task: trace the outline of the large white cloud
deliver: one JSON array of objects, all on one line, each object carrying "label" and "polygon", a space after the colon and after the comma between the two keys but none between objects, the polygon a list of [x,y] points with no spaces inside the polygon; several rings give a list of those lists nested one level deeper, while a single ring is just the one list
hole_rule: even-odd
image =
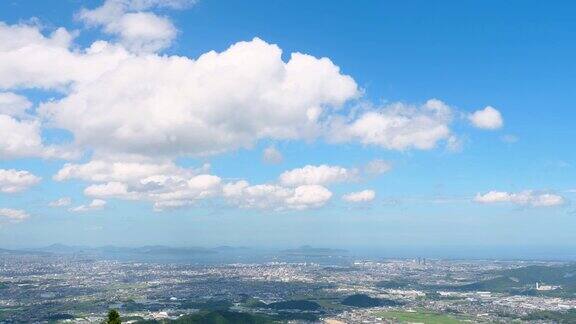
[{"label": "large white cloud", "polygon": [[[38,26],[27,24],[8,25],[0,21],[0,89],[40,88],[64,91],[77,82],[87,82],[114,68],[119,61],[128,55],[124,49],[111,46],[104,42],[97,42],[89,48],[84,50],[72,49],[73,34],[60,27],[48,36],[43,34]],[[42,132],[44,126],[37,116],[27,112],[32,104],[27,98],[3,90],[0,94],[0,159],[8,159],[25,157],[60,158],[72,158],[78,154],[69,148],[48,146],[43,143]]]},{"label": "large white cloud", "polygon": [[516,192],[518,193],[511,192],[495,191],[491,191],[484,194],[477,194],[474,199],[475,202],[488,204],[491,203],[507,202],[519,205],[523,205],[535,207],[549,207],[562,205],[566,202],[563,196],[550,193],[541,193],[530,190]]},{"label": "large white cloud", "polygon": [[473,126],[478,128],[492,130],[497,129],[502,127],[504,122],[501,113],[496,109],[490,106],[488,106],[483,109],[473,112],[475,113],[470,114],[469,119]]},{"label": "large white cloud", "polygon": [[[131,54],[119,46],[99,41],[85,49],[72,47],[73,34],[60,28],[46,37],[37,26],[0,24],[0,39],[8,39],[0,48],[0,88],[37,87],[60,90],[65,94],[62,99],[43,103],[39,109],[48,126],[70,130],[77,145],[103,154],[112,153],[175,156],[189,155],[202,156],[250,147],[259,139],[312,139],[326,135],[335,142],[356,141],[389,149],[431,149],[440,141],[451,138],[452,110],[439,100],[430,100],[423,105],[392,104],[384,107],[364,110],[359,114],[345,118],[333,109],[359,96],[361,92],[352,78],[341,73],[339,68],[327,58],[318,58],[294,52],[287,62],[283,62],[281,48],[258,39],[235,44],[223,52],[208,52],[195,60],[180,56],[161,56],[154,54]],[[137,7],[150,8],[160,5],[156,2],[142,4],[131,1],[111,1],[125,12]]]},{"label": "large white cloud", "polygon": [[316,208],[322,206],[331,198],[332,194],[327,188],[317,185],[304,185],[296,187],[285,187],[280,185],[270,184],[251,185],[246,181],[223,183],[221,178],[207,174],[201,174],[186,180],[182,179],[168,179],[164,177],[144,179],[139,185],[131,186],[125,183],[115,182],[110,182],[102,184],[94,184],[87,187],[84,192],[88,197],[107,198],[114,198],[128,200],[140,200],[152,202],[155,210],[159,211],[174,208],[192,206],[211,198],[223,198],[226,203],[243,208],[280,210]]},{"label": "large white cloud", "polygon": [[85,195],[95,198],[115,198],[127,200],[140,200],[153,202],[156,210],[172,207],[191,205],[197,201],[215,196],[220,192],[221,178],[204,173],[209,171],[209,165],[204,165],[198,168],[183,168],[176,166],[172,161],[134,160],[123,161],[100,159],[81,164],[66,164],[53,178],[58,181],[78,179],[93,183],[84,190]]},{"label": "large white cloud", "polygon": [[168,170],[161,170],[157,173],[150,169],[147,173],[121,172],[113,172],[109,167],[101,168],[91,168],[90,163],[83,165],[66,165],[57,176],[61,180],[77,178],[96,183],[90,185],[83,191],[86,196],[101,199],[115,199],[148,201],[152,203],[156,211],[180,207],[193,206],[208,199],[216,199],[223,198],[225,203],[244,208],[265,209],[278,210],[315,208],[323,205],[331,198],[332,194],[327,188],[314,184],[308,184],[293,186],[286,186],[279,184],[268,184],[250,185],[247,181],[225,182],[219,177],[208,174],[195,174],[203,169],[184,171],[180,169]]},{"label": "large white cloud", "polygon": [[[246,181],[227,182],[217,176],[208,174],[209,167],[205,166],[195,169],[178,167],[168,162],[125,162],[101,160],[96,160],[81,164],[67,164],[54,176],[55,180],[61,181],[79,179],[91,183],[83,190],[86,196],[97,199],[114,199],[147,201],[152,203],[156,211],[180,207],[193,206],[209,199],[222,200],[227,204],[245,208],[280,210],[314,208],[322,206],[331,198],[332,194],[328,189],[318,184],[345,180],[342,176],[350,178],[355,173],[343,168],[322,166],[300,170],[323,170],[336,173],[330,177],[326,176],[303,178],[296,182],[273,184],[263,184],[251,185]],[[84,206],[71,209],[75,211],[85,211],[88,207]]]},{"label": "large white cloud", "polygon": [[316,136],[320,129],[321,116],[330,107],[337,107],[358,95],[358,89],[353,79],[340,73],[339,68],[326,58],[318,59],[305,54],[293,53],[288,62],[283,62],[280,49],[259,39],[246,42],[239,42],[222,53],[208,52],[195,61],[184,57],[147,55],[132,57],[93,82],[79,84],[72,93],[61,100],[44,104],[41,108],[42,114],[56,126],[70,130],[78,144],[101,151],[122,152],[146,155],[207,155],[252,146],[258,139],[299,139]]},{"label": "large white cloud", "polygon": [[366,145],[378,146],[386,149],[403,150],[414,148],[426,150],[434,148],[439,141],[446,140],[451,137],[450,124],[452,120],[452,109],[440,100],[432,99],[420,106],[414,106],[401,103],[395,103],[379,109],[362,112],[356,119],[349,121],[339,118],[333,120],[331,139],[336,142],[358,141]]},{"label": "large white cloud", "polygon": [[172,178],[165,176],[150,177],[143,179],[137,184],[131,185],[119,182],[110,182],[102,184],[95,184],[86,188],[84,192],[87,196],[102,198],[116,198],[128,200],[143,200],[153,202],[155,210],[161,210],[170,207],[177,207],[191,205],[199,201],[217,196],[221,191],[221,179],[216,176],[206,174],[202,174],[186,179],[175,177]]},{"label": "large white cloud", "polygon": [[7,193],[15,193],[23,191],[34,185],[38,184],[41,180],[41,178],[27,171],[10,169],[0,169],[0,192]]},{"label": "large white cloud", "polygon": [[308,165],[304,167],[286,171],[280,175],[279,179],[280,183],[287,186],[310,185],[323,185],[340,182],[350,181],[356,179],[359,170],[353,169],[348,169],[338,166],[321,165],[317,166],[312,165]]}]

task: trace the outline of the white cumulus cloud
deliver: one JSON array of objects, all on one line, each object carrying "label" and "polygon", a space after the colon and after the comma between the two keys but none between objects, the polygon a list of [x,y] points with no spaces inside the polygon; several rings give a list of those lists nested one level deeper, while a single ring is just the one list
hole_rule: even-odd
[{"label": "white cumulus cloud", "polygon": [[[256,38],[246,42],[239,42],[222,52],[208,52],[195,59],[182,56],[162,56],[152,53],[132,54],[123,47],[98,40],[86,48],[73,47],[74,35],[61,27],[48,36],[36,25],[8,25],[1,23],[0,30],[0,57],[0,88],[26,87],[58,90],[64,94],[61,99],[40,104],[41,118],[48,126],[70,130],[78,147],[93,150],[103,156],[110,154],[135,154],[145,156],[205,156],[253,146],[257,141],[267,139],[313,139],[326,136],[337,142],[356,141],[389,149],[431,149],[440,141],[449,139],[452,110],[440,100],[431,100],[420,106],[397,103],[380,108],[363,110],[357,117],[343,118],[335,109],[360,96],[362,92],[351,77],[346,75],[328,58],[317,58],[301,53],[292,53],[287,61],[283,61],[281,48]],[[100,9],[83,12],[104,19],[112,12],[130,13],[166,5],[159,2],[108,1]],[[21,128],[17,133],[32,133],[28,138],[38,139],[39,123],[5,118],[5,122]],[[37,152],[42,143],[41,138],[21,147],[34,147]],[[11,156],[20,156],[24,154],[11,152]],[[169,7],[183,6],[172,2]]]},{"label": "white cumulus cloud", "polygon": [[333,195],[327,188],[319,185],[304,185],[293,188],[270,184],[258,185],[251,185],[246,181],[237,181],[239,182],[226,184],[223,188],[223,196],[228,202],[241,208],[284,210],[293,209],[300,210],[320,207],[326,204]]},{"label": "white cumulus cloud", "polygon": [[209,52],[194,60],[185,57],[148,55],[132,57],[88,84],[80,83],[74,92],[62,99],[41,105],[40,111],[54,126],[72,131],[77,145],[93,148],[100,152],[127,153],[156,156],[160,155],[171,156],[186,155],[203,156],[252,146],[259,139],[302,139],[316,136],[321,128],[321,116],[358,95],[357,86],[353,79],[340,73],[339,68],[326,58],[319,58],[294,52],[288,62],[283,62],[280,48],[256,38],[250,42],[238,42],[222,53]]},{"label": "white cumulus cloud", "polygon": [[150,11],[145,11],[160,7],[178,9],[194,3],[194,1],[186,1],[118,0],[106,0],[103,5],[94,9],[83,9],[77,14],[77,18],[85,23],[89,26],[101,27],[104,32],[118,37],[119,41],[127,48],[135,52],[155,52],[170,46],[177,35],[177,30],[169,18],[158,15]]},{"label": "white cumulus cloud", "polygon": [[363,112],[356,118],[350,121],[339,119],[334,120],[332,126],[331,140],[338,142],[345,142],[356,140],[365,145],[372,145],[394,150],[404,150],[412,148],[426,150],[434,148],[439,141],[450,139],[451,134],[450,125],[452,121],[452,109],[440,100],[432,99],[420,106],[414,106],[401,103],[395,103],[382,108]]},{"label": "white cumulus cloud", "polygon": [[369,202],[375,199],[376,194],[374,190],[364,190],[362,191],[354,192],[347,194],[342,197],[342,199],[348,202],[357,203],[365,202]]},{"label": "white cumulus cloud", "polygon": [[41,178],[27,171],[10,169],[0,169],[0,192],[5,193],[14,193],[21,192],[37,184],[41,181]]},{"label": "white cumulus cloud", "polygon": [[315,208],[323,206],[332,196],[332,193],[326,188],[320,185],[303,185],[295,188],[293,195],[286,200],[287,204],[290,208],[299,209]]},{"label": "white cumulus cloud", "polygon": [[187,177],[202,172],[206,172],[209,168],[208,163],[197,169],[187,169],[176,166],[172,161],[166,160],[157,160],[123,159],[119,160],[113,159],[95,159],[84,164],[66,163],[57,173],[53,178],[58,181],[77,179],[93,182],[131,182],[138,181],[153,176],[161,176],[159,175]]},{"label": "white cumulus cloud", "polygon": [[490,106],[488,106],[483,109],[476,111],[469,116],[469,119],[473,126],[482,129],[493,130],[498,129],[502,127],[504,123],[501,113],[496,109]]},{"label": "white cumulus cloud", "polygon": [[76,164],[68,163],[54,176],[54,180],[61,181],[73,179],[78,179],[93,183],[84,189],[84,195],[95,198],[114,198],[126,200],[134,200],[149,201],[153,203],[156,210],[179,206],[189,206],[198,201],[216,196],[221,192],[221,178],[205,173],[209,171],[209,165],[205,164],[199,168],[180,168],[170,161],[138,160],[127,160],[123,161],[100,159],[96,159],[83,164]]},{"label": "white cumulus cloud", "polygon": [[35,119],[24,119],[20,120],[8,115],[0,114],[0,160],[29,157],[52,158],[68,159],[76,157],[78,153],[75,149],[65,146],[54,146],[46,145],[43,143],[41,123]]},{"label": "white cumulus cloud", "polygon": [[21,88],[34,88],[64,90],[73,83],[93,80],[107,71],[115,68],[121,61],[129,56],[126,50],[121,47],[111,45],[103,41],[97,41],[87,48],[80,50],[71,49],[74,35],[65,29],[61,27],[46,37],[38,26],[26,24],[8,25],[0,21],[0,89]]},{"label": "white cumulus cloud", "polygon": [[136,193],[129,193],[127,185],[123,183],[119,182],[108,182],[103,184],[95,184],[91,185],[84,190],[84,194],[89,197],[110,198],[116,197],[117,198],[132,199],[132,197],[135,197]]},{"label": "white cumulus cloud", "polygon": [[317,166],[312,165],[308,165],[303,167],[283,172],[279,178],[280,183],[287,186],[310,185],[324,185],[334,183],[350,181],[356,179],[358,172],[356,169],[348,169],[338,166],[321,165]]},{"label": "white cumulus cloud", "polygon": [[40,124],[35,121],[20,121],[8,115],[0,115],[0,159],[43,156],[48,153],[42,143]]}]

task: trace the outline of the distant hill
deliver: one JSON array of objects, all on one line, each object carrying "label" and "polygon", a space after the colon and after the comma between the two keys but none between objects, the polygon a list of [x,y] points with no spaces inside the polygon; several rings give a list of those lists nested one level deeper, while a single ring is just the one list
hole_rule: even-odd
[{"label": "distant hill", "polygon": [[216,311],[202,312],[195,314],[183,316],[175,320],[164,320],[162,321],[146,320],[135,322],[138,324],[159,323],[182,324],[267,324],[276,323],[271,319],[263,315],[259,315],[221,310]]},{"label": "distant hill", "polygon": [[[444,287],[452,290],[467,291],[479,291],[529,293],[559,294],[576,297],[576,264],[561,266],[530,266],[500,271],[493,273],[497,276],[495,278],[465,285],[449,287]],[[542,284],[561,286],[563,288],[556,291],[542,292],[538,292],[534,289],[536,281]]]},{"label": "distant hill", "polygon": [[41,248],[34,249],[34,251],[39,251],[52,253],[57,254],[62,254],[77,253],[80,251],[91,249],[89,247],[81,246],[70,246],[62,244],[53,244],[48,246]]},{"label": "distant hill", "polygon": [[341,303],[344,305],[348,306],[364,308],[384,306],[397,306],[401,304],[393,300],[378,298],[374,298],[364,294],[357,294],[346,297]]},{"label": "distant hill", "polygon": [[172,247],[160,245],[153,245],[134,248],[113,246],[92,247],[80,246],[71,246],[60,244],[54,244],[49,246],[25,251],[34,252],[44,252],[56,254],[89,254],[93,255],[120,254],[162,255],[173,255],[171,256],[198,254],[213,254],[218,253],[218,249],[213,249],[198,247]]},{"label": "distant hill", "polygon": [[157,244],[156,246],[147,246],[131,249],[131,252],[142,254],[171,255],[179,255],[202,254],[211,254],[218,253],[217,250],[198,247],[183,248],[162,246]]},{"label": "distant hill", "polygon": [[246,251],[251,249],[248,247],[243,247],[223,246],[219,246],[212,249],[218,251],[223,252],[227,252],[242,251]]},{"label": "distant hill", "polygon": [[465,291],[479,291],[502,292],[506,292],[512,289],[516,288],[520,288],[524,285],[515,279],[505,276],[495,278],[470,284],[468,284],[454,287],[454,290]]},{"label": "distant hill", "polygon": [[188,309],[192,308],[197,309],[201,309],[207,311],[211,311],[228,310],[232,305],[231,301],[223,300],[207,300],[203,301],[187,301],[183,303],[178,307]]},{"label": "distant hill", "polygon": [[576,323],[576,309],[572,309],[563,312],[557,311],[538,311],[525,316],[526,317],[521,318],[526,321],[539,321],[549,323],[561,323],[563,324]]},{"label": "distant hill", "polygon": [[411,285],[411,283],[407,281],[398,280],[395,280],[391,281],[381,281],[376,284],[377,287],[387,289],[400,289],[408,287],[412,286]]},{"label": "distant hill", "polygon": [[304,300],[293,300],[289,301],[283,301],[279,302],[271,303],[264,307],[279,310],[292,310],[311,311],[315,311],[320,309],[321,307],[318,303],[310,301]]},{"label": "distant hill", "polygon": [[517,278],[522,283],[530,283],[541,282],[560,285],[565,284],[572,284],[576,283],[576,263],[564,266],[531,266],[508,270],[501,271],[501,275]]},{"label": "distant hill", "polygon": [[41,251],[19,250],[1,249],[0,249],[0,255],[29,255],[44,256],[48,256],[52,253]]},{"label": "distant hill", "polygon": [[249,297],[243,300],[243,306],[251,308],[263,308],[267,307],[267,304],[258,299]]}]

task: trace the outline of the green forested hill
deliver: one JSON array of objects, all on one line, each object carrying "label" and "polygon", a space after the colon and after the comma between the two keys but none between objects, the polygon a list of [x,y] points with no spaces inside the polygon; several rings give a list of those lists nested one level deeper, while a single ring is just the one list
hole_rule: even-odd
[{"label": "green forested hill", "polygon": [[265,324],[276,323],[271,319],[265,316],[221,310],[213,311],[202,312],[195,314],[183,316],[176,320],[150,321],[142,321],[136,323],[140,324],[217,324]]},{"label": "green forested hill", "polygon": [[[495,273],[495,278],[470,284],[454,287],[455,290],[468,291],[514,292],[532,294],[560,295],[566,297],[576,297],[576,264],[560,266],[532,266],[500,271]],[[549,291],[536,291],[535,286],[536,282],[548,285],[560,286],[561,289]]]}]

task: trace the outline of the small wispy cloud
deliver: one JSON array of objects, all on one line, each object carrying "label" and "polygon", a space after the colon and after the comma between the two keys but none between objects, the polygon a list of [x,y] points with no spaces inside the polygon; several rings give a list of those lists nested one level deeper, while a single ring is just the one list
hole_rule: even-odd
[{"label": "small wispy cloud", "polygon": [[78,206],[70,209],[70,211],[75,212],[85,212],[99,210],[103,209],[106,205],[108,203],[104,200],[98,199],[94,199],[88,204]]},{"label": "small wispy cloud", "polygon": [[61,207],[65,207],[71,205],[72,201],[70,197],[65,197],[58,199],[49,203],[48,205],[51,207],[56,207],[54,208]]}]

